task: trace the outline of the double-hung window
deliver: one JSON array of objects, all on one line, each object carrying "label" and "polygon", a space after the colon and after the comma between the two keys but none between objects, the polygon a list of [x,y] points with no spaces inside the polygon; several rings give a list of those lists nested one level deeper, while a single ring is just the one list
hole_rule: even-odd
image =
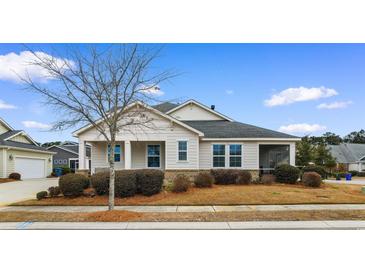
[{"label": "double-hung window", "polygon": [[[121,147],[118,143],[118,145],[115,145],[114,154],[114,162],[120,162],[121,160]],[[109,160],[111,149],[110,150],[110,145],[108,145],[108,160]]]},{"label": "double-hung window", "polygon": [[225,145],[223,144],[213,144],[213,167],[225,167]]},{"label": "double-hung window", "polygon": [[187,155],[188,151],[187,153],[188,142],[186,141],[178,141],[178,161],[187,161]]},{"label": "double-hung window", "polygon": [[160,168],[160,145],[147,145],[147,164],[148,168]]},{"label": "double-hung window", "polygon": [[229,167],[242,167],[242,145],[238,144],[230,144],[229,147]]}]

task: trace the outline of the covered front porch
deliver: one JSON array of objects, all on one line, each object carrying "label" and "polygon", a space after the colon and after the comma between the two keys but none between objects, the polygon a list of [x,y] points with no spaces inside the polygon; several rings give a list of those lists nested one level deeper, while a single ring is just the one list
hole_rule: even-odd
[{"label": "covered front porch", "polygon": [[[166,151],[165,141],[132,141],[126,140],[124,141],[117,141],[116,143],[114,161],[115,159],[115,167],[117,170],[128,169],[141,169],[148,168],[165,169],[165,159]],[[110,149],[105,141],[93,141],[91,142],[87,142],[91,147],[91,174],[100,171],[109,167],[108,160]],[[86,165],[82,166],[81,162],[83,162],[80,158],[80,169],[85,169]],[[79,156],[83,152],[81,152],[83,144],[80,144],[80,151]]]}]

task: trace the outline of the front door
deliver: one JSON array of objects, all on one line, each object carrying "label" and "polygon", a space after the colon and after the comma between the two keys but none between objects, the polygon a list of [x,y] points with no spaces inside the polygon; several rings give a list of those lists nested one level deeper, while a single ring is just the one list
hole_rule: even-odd
[{"label": "front door", "polygon": [[73,159],[75,160],[70,160],[70,168],[73,173],[75,173],[76,170],[79,169],[79,160],[77,159]]}]

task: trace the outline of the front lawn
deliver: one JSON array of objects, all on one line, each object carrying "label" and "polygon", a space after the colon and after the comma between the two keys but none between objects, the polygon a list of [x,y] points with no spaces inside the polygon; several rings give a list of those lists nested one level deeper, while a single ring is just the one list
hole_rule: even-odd
[{"label": "front lawn", "polygon": [[[277,184],[267,185],[215,185],[211,188],[199,188],[191,187],[186,193],[173,193],[165,191],[153,196],[149,197],[138,195],[128,198],[115,198],[115,205],[241,205],[258,205],[303,204],[346,204],[365,203],[365,194],[361,194],[361,186],[357,185],[343,185],[326,183],[320,188],[311,188],[300,185]],[[35,199],[17,203],[15,205],[89,205],[107,205],[108,196],[97,196],[92,198],[87,197],[69,198],[60,197],[52,198],[47,198],[39,201]]]},{"label": "front lawn", "polygon": [[237,221],[292,221],[325,220],[365,220],[365,210],[315,210],[313,211],[278,211],[226,212],[183,213],[181,212],[173,213],[145,213],[125,211],[110,211],[82,213],[41,212],[29,212],[25,211],[9,212],[0,212],[0,222],[128,222],[160,222],[164,221],[169,222],[189,222],[198,221],[202,222]]}]

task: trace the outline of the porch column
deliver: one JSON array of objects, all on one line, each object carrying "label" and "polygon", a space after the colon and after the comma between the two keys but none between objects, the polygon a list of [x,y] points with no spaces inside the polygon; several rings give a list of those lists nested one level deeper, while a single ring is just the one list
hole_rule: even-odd
[{"label": "porch column", "polygon": [[124,143],[125,162],[125,169],[131,169],[131,142],[128,140],[127,139]]},{"label": "porch column", "polygon": [[86,153],[85,152],[85,141],[81,140],[79,140],[79,168],[80,170],[84,170],[86,169],[85,158]]},{"label": "porch column", "polygon": [[290,165],[295,166],[296,164],[296,143],[291,143],[290,146]]}]

